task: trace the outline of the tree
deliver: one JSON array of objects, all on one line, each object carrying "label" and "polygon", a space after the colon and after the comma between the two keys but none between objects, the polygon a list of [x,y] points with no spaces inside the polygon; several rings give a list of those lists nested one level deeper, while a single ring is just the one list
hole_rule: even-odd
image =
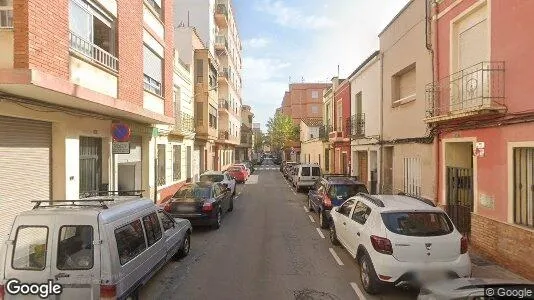
[{"label": "tree", "polygon": [[266,136],[260,131],[254,131],[254,149],[256,153],[260,152],[262,151],[266,141]]},{"label": "tree", "polygon": [[272,118],[270,118],[267,124],[268,143],[269,143],[272,149],[279,150],[284,148],[288,146],[290,142],[299,141],[300,137],[299,136],[300,128],[294,124],[291,117],[277,112]]}]

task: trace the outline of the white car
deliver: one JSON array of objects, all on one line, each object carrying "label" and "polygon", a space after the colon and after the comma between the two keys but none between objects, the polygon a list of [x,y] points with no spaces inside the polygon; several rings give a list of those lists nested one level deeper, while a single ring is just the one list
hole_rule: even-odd
[{"label": "white car", "polygon": [[468,242],[455,227],[445,212],[430,201],[419,197],[404,195],[372,195],[358,194],[331,211],[330,241],[334,244],[340,243],[360,265],[360,279],[365,290],[370,294],[377,294],[385,284],[400,286],[413,284],[420,285],[426,282],[448,278],[471,277],[471,262],[468,252]]},{"label": "white car", "polygon": [[236,180],[227,173],[226,172],[216,171],[209,171],[200,175],[200,181],[220,182],[222,184],[227,187],[231,189],[231,195],[235,197],[236,191]]}]

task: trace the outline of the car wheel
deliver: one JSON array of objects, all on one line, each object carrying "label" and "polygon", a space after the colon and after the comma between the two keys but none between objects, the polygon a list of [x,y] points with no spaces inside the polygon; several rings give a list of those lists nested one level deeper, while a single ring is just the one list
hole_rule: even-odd
[{"label": "car wheel", "polygon": [[178,254],[177,258],[181,258],[185,257],[189,254],[190,250],[190,233],[186,233],[186,235],[178,252]]},{"label": "car wheel", "polygon": [[234,205],[234,200],[233,197],[230,201],[230,206],[229,204],[228,212],[229,212],[233,211]]},{"label": "car wheel", "polygon": [[311,212],[313,211],[313,208],[311,204],[311,200],[308,196],[308,211]]},{"label": "car wheel", "polygon": [[359,261],[360,269],[360,277],[362,285],[365,291],[370,294],[378,294],[380,287],[380,281],[377,276],[371,261],[368,255],[365,254],[360,257]]},{"label": "car wheel", "polygon": [[220,209],[217,212],[215,222],[213,226],[214,229],[219,229],[221,227],[222,213]]},{"label": "car wheel", "polygon": [[339,241],[337,237],[337,235],[334,224],[331,224],[330,229],[330,240],[333,245],[339,245]]},{"label": "car wheel", "polygon": [[319,214],[319,221],[320,227],[324,229],[328,228],[328,223],[324,216],[324,212],[322,211],[320,211]]}]

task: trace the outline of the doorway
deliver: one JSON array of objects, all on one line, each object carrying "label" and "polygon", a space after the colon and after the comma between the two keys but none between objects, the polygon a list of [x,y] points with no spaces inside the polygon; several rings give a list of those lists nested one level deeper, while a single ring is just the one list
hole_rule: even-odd
[{"label": "doorway", "polygon": [[358,151],[358,180],[366,185],[368,185],[368,155],[367,151]]},{"label": "doorway", "polygon": [[349,164],[347,158],[347,152],[342,152],[341,157],[341,163],[340,170],[342,170],[343,174],[350,174],[347,171],[349,167]]},{"label": "doorway", "polygon": [[102,181],[102,139],[93,137],[80,137],[79,142],[79,191],[80,195],[85,194],[98,192],[100,189]]}]

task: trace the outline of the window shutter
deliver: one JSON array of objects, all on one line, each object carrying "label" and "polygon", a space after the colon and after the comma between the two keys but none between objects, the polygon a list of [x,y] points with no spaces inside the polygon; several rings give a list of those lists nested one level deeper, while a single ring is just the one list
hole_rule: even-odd
[{"label": "window shutter", "polygon": [[488,59],[488,40],[487,19],[482,21],[460,33],[459,38],[459,58],[458,62],[459,66],[459,70],[461,70],[479,63]]},{"label": "window shutter", "polygon": [[402,99],[412,95],[416,94],[416,69],[414,68],[408,71],[400,76],[399,81],[399,99]]},{"label": "window shutter", "polygon": [[160,83],[162,83],[162,71],[163,67],[162,63],[162,59],[155,54],[151,49],[146,46],[144,46],[144,74],[159,82]]}]

